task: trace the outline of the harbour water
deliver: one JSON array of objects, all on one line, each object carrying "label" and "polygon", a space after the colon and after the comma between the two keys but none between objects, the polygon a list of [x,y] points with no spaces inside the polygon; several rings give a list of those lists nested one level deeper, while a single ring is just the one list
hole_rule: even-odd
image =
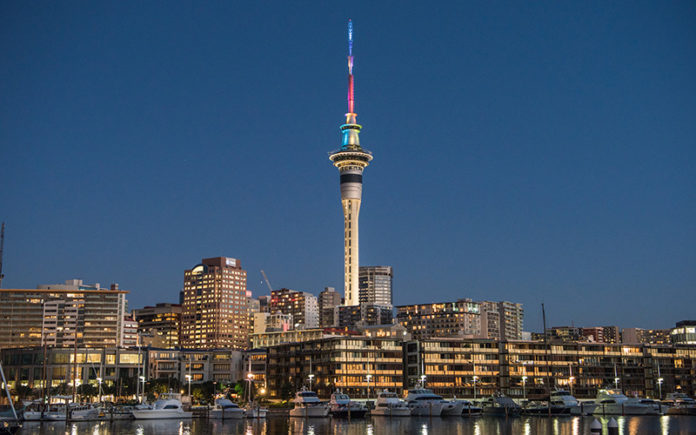
[{"label": "harbour water", "polygon": [[[414,417],[396,418],[371,417],[351,420],[326,418],[320,419],[291,419],[285,416],[273,416],[263,420],[242,419],[225,421],[202,419],[182,420],[139,420],[104,422],[80,422],[76,423],[54,422],[25,422],[20,435],[76,435],[80,434],[101,435],[131,434],[135,435],[166,434],[191,435],[224,434],[255,435],[291,434],[314,435],[335,434],[358,435],[405,434],[434,435],[440,434],[455,435],[517,434],[528,435],[584,435],[590,433],[590,425],[595,417],[532,417],[506,418],[487,417],[467,418],[418,418]],[[696,417],[684,416],[647,416],[643,417],[617,417],[620,435],[661,434],[696,434]],[[609,418],[601,418],[605,433]]]}]

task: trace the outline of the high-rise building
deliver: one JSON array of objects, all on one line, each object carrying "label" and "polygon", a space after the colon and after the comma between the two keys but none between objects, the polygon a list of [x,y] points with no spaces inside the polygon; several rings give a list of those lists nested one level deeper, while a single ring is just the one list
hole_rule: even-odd
[{"label": "high-rise building", "polygon": [[184,282],[180,340],[182,347],[202,349],[221,348],[244,348],[248,346],[249,315],[246,284],[247,274],[238,259],[225,257],[203,259],[201,263],[185,271]]},{"label": "high-rise building", "polygon": [[621,339],[620,330],[618,326],[603,326],[603,332],[604,342],[609,343],[620,343]]},{"label": "high-rise building", "polygon": [[319,295],[318,299],[319,313],[320,319],[318,324],[322,327],[331,327],[335,325],[334,313],[334,309],[338,306],[342,304],[342,296],[332,287],[326,287]]},{"label": "high-rise building", "polygon": [[416,340],[434,337],[448,337],[479,336],[481,333],[480,304],[467,299],[461,299],[455,302],[397,306],[397,320]]},{"label": "high-rise building", "polygon": [[178,304],[164,303],[159,303],[154,306],[147,306],[141,309],[133,310],[133,315],[138,324],[138,331],[143,340],[142,344],[160,348],[174,348],[179,346],[179,331],[181,320],[182,307]]},{"label": "high-rise building", "polygon": [[344,293],[345,305],[359,305],[359,281],[358,277],[359,269],[359,216],[362,193],[362,175],[364,168],[368,166],[373,157],[371,153],[360,146],[359,133],[362,127],[357,123],[354,102],[352,39],[352,23],[349,21],[348,85],[348,110],[345,123],[340,127],[342,134],[342,144],[340,149],[330,153],[329,158],[338,169],[340,174],[340,184],[341,198],[344,216]]},{"label": "high-rise building", "polygon": [[138,346],[140,343],[138,336],[138,322],[134,318],[130,316],[125,316],[123,322],[123,328],[121,342],[121,347],[131,347]]},{"label": "high-rise building", "polygon": [[582,336],[588,341],[599,343],[604,343],[604,328],[600,327],[582,327],[581,332]]},{"label": "high-rise building", "polygon": [[392,306],[392,287],[393,271],[391,266],[361,266],[359,269],[359,300],[360,304],[367,304],[385,306]]},{"label": "high-rise building", "polygon": [[119,290],[116,283],[108,289],[102,288],[99,284],[87,285],[80,280],[69,280],[64,284],[41,285],[36,289],[0,289],[0,322],[3,326],[0,330],[0,347],[21,347],[46,345],[60,347],[76,346],[94,347],[117,346],[122,345],[123,321],[127,305],[126,297],[127,291]]},{"label": "high-rise building", "polygon": [[292,315],[295,329],[306,329],[317,328],[319,325],[319,314],[317,297],[309,293],[282,288],[278,290],[274,290],[271,295],[271,300],[268,311],[272,314],[279,312]]},{"label": "high-rise building", "polygon": [[522,338],[524,312],[521,304],[504,301],[499,302],[481,301],[481,310],[482,328],[481,337],[505,340],[521,340]]}]

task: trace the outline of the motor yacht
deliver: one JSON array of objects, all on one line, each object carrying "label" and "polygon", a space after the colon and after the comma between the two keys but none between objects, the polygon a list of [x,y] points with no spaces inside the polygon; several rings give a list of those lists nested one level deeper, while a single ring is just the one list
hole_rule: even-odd
[{"label": "motor yacht", "polygon": [[502,416],[519,416],[521,412],[521,408],[510,398],[501,393],[497,393],[485,399],[482,403],[483,414],[487,415]]},{"label": "motor yacht", "polygon": [[290,417],[327,417],[329,412],[329,408],[325,403],[321,402],[315,392],[306,390],[303,390],[296,393],[294,401],[295,407],[290,412]]},{"label": "motor yacht", "polygon": [[591,415],[595,408],[595,405],[593,401],[585,401],[581,402],[576,399],[569,391],[561,389],[557,389],[551,392],[550,399],[552,405],[563,406],[567,408],[567,412],[565,411],[562,413],[569,413],[572,415]]},{"label": "motor yacht", "polygon": [[600,389],[597,394],[596,401],[596,407],[592,415],[659,415],[659,410],[655,408],[653,403],[642,402],[641,399],[630,399],[623,394],[620,389],[614,389],[609,388],[605,389]]},{"label": "motor yacht", "polygon": [[461,417],[465,405],[465,401],[461,400],[454,399],[452,400],[442,400],[443,406],[441,413],[441,416],[456,416]]},{"label": "motor yacht", "polygon": [[368,410],[367,407],[357,402],[350,400],[349,396],[343,393],[339,390],[332,394],[329,404],[329,411],[333,417],[342,417],[359,418],[364,417]]},{"label": "motor yacht", "polygon": [[399,399],[396,393],[387,391],[378,392],[377,401],[375,407],[370,413],[374,416],[403,417],[411,415],[411,411],[404,400]]},{"label": "motor yacht", "polygon": [[478,416],[482,414],[482,408],[474,403],[470,401],[466,400],[461,400],[462,403],[463,401],[463,407],[462,416],[468,417],[473,416]]},{"label": "motor yacht", "polygon": [[696,415],[696,400],[681,392],[676,392],[674,393],[669,393],[663,402],[667,408],[665,413],[668,415]]},{"label": "motor yacht", "polygon": [[163,395],[149,407],[137,407],[132,412],[135,419],[185,419],[192,418],[192,412],[184,411],[181,400],[180,394],[174,393],[161,394]]},{"label": "motor yacht", "polygon": [[434,394],[432,390],[424,388],[418,387],[409,391],[406,400],[408,406],[411,411],[411,415],[418,416],[440,416],[443,408],[443,399],[441,396]]},{"label": "motor yacht", "polygon": [[210,410],[209,415],[211,419],[239,419],[244,418],[245,414],[245,410],[241,408],[235,403],[228,399],[224,398],[219,398],[215,400],[213,409]]},{"label": "motor yacht", "polygon": [[261,407],[257,401],[250,401],[245,408],[246,416],[248,418],[265,418],[269,409]]}]

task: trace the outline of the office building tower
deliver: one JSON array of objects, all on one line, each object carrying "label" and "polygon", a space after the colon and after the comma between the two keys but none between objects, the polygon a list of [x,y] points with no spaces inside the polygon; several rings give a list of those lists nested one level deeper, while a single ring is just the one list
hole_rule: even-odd
[{"label": "office building tower", "polygon": [[319,327],[319,314],[317,297],[309,293],[282,288],[278,290],[274,290],[271,295],[271,301],[269,307],[269,314],[281,313],[292,315],[295,329],[310,329]]},{"label": "office building tower", "polygon": [[187,348],[205,349],[220,348],[246,348],[248,344],[249,320],[247,293],[247,274],[238,259],[225,257],[205,258],[201,263],[185,271],[180,338],[181,346]]},{"label": "office building tower", "polygon": [[392,289],[393,271],[391,266],[361,266],[359,269],[359,300],[360,304],[365,304],[385,306],[392,306]]},{"label": "office building tower", "polygon": [[320,319],[318,324],[322,327],[331,327],[335,325],[334,318],[334,309],[338,306],[342,304],[342,296],[332,287],[326,287],[319,295],[318,299],[319,313]]},{"label": "office building tower", "polygon": [[139,309],[133,310],[134,319],[138,322],[138,332],[142,339],[142,344],[160,348],[175,348],[179,346],[179,332],[181,320],[182,308],[180,304],[163,303],[159,303],[154,306],[149,306]]}]

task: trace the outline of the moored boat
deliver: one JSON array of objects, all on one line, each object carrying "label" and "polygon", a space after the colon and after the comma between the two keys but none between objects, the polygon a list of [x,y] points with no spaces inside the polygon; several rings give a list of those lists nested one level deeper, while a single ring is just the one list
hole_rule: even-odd
[{"label": "moored boat", "polygon": [[659,411],[655,409],[654,404],[642,402],[640,399],[630,399],[623,394],[619,389],[606,388],[598,391],[595,403],[597,405],[592,415],[658,415]]},{"label": "moored boat", "polygon": [[482,403],[483,415],[503,416],[519,416],[521,411],[520,406],[515,403],[512,399],[500,393],[497,393],[485,399]]},{"label": "moored boat", "polygon": [[696,415],[696,400],[681,392],[677,392],[673,393],[669,393],[663,402],[667,409],[666,408],[665,414],[670,415]]},{"label": "moored boat", "polygon": [[210,418],[215,419],[242,419],[245,415],[245,410],[241,408],[235,403],[228,399],[224,398],[215,399],[214,408],[210,410],[209,414]]},{"label": "moored boat", "polygon": [[373,416],[402,417],[411,415],[411,411],[404,401],[398,398],[396,393],[387,391],[383,391],[378,393],[376,405],[369,413]]},{"label": "moored boat", "polygon": [[303,389],[303,390],[296,393],[294,401],[295,407],[290,411],[289,415],[292,417],[301,417],[305,418],[320,417],[327,417],[329,412],[329,408],[325,403],[321,402],[315,392]]},{"label": "moored boat", "polygon": [[349,396],[338,390],[332,394],[329,404],[329,411],[332,416],[342,418],[359,418],[364,417],[368,410],[365,406],[357,402],[351,400]]},{"label": "moored boat", "polygon": [[443,408],[443,399],[441,396],[434,394],[432,390],[424,388],[418,387],[409,391],[406,400],[408,406],[411,411],[411,415],[416,416],[440,416]]},{"label": "moored boat", "polygon": [[180,398],[181,396],[176,393],[165,393],[151,406],[147,407],[137,407],[132,412],[135,419],[187,419],[192,418],[192,412],[184,411]]},{"label": "moored boat", "polygon": [[259,403],[255,401],[250,401],[247,405],[245,409],[246,417],[249,418],[265,418],[269,409],[261,407]]}]

